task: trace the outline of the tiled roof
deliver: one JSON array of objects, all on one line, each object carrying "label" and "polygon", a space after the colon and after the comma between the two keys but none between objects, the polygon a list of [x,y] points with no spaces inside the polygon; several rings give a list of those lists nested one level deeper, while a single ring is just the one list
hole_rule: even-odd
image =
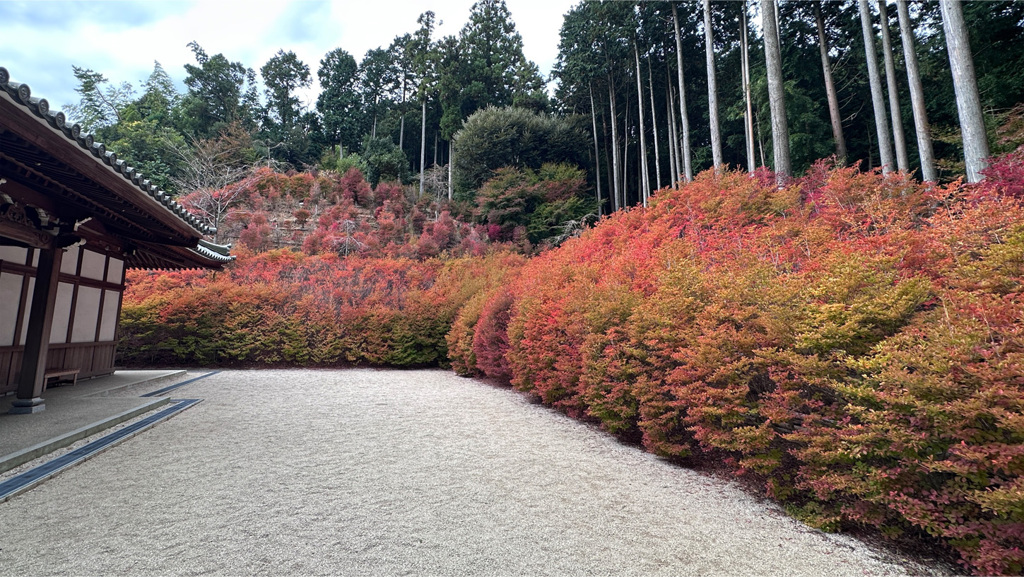
[{"label": "tiled roof", "polygon": [[161,190],[140,172],[118,157],[117,153],[106,149],[103,143],[95,142],[92,134],[83,134],[79,124],[68,125],[64,112],[51,110],[48,101],[42,98],[32,97],[30,86],[10,81],[10,75],[6,68],[0,66],[0,88],[8,93],[15,102],[21,105],[34,115],[46,121],[51,127],[60,131],[69,140],[73,142],[119,174],[125,179],[158,202],[166,209],[193,229],[200,235],[211,234],[215,231],[188,212],[167,193]]},{"label": "tiled roof", "polygon": [[193,250],[197,253],[211,260],[223,263],[232,261],[235,257],[229,254],[229,246],[215,244],[204,240],[200,240],[197,246]]}]

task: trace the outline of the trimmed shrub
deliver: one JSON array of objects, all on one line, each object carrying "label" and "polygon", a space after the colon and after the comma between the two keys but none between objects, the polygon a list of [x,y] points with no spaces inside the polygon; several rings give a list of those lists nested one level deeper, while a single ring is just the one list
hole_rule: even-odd
[{"label": "trimmed shrub", "polygon": [[[959,552],[965,565],[982,574],[1018,574],[1024,567],[1024,480],[1024,224],[1024,210],[1017,189],[1020,157],[997,161],[982,185],[923,186],[906,177],[817,165],[806,176],[780,191],[770,174],[706,173],[678,190],[661,190],[649,209],[618,212],[577,238],[528,262],[510,284],[473,303],[471,315],[477,318],[473,357],[464,354],[462,371],[504,370],[515,387],[570,415],[595,420],[612,433],[641,442],[647,450],[672,459],[720,459],[737,474],[757,479],[796,516],[829,531],[855,525],[874,527],[889,535],[909,532],[934,537]],[[507,309],[507,345],[500,332]]]}]

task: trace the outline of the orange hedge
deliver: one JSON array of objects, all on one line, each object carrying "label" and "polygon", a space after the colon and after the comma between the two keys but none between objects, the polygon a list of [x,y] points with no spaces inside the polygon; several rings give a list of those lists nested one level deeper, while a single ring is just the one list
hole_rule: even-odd
[{"label": "orange hedge", "polygon": [[905,177],[817,165],[807,176],[780,190],[771,174],[705,173],[679,190],[660,190],[651,207],[614,214],[584,235],[530,261],[506,286],[475,304],[476,330],[485,334],[471,347],[480,371],[507,363],[508,381],[567,414],[596,421],[615,434],[638,440],[653,453],[680,460],[697,457],[721,459],[738,473],[760,479],[767,491],[802,519],[828,530],[863,524],[886,532],[928,535],[958,551],[966,565],[978,573],[1019,574],[1024,565],[1024,208],[1021,203],[1024,160],[1019,154],[995,163],[983,185],[925,186]]}]

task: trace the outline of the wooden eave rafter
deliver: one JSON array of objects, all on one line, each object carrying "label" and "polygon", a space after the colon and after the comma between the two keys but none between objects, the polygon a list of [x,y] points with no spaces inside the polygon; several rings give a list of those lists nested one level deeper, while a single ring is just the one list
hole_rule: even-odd
[{"label": "wooden eave rafter", "polygon": [[139,173],[89,135],[82,134],[78,125],[68,126],[62,113],[50,111],[48,101],[32,97],[27,85],[10,82],[7,70],[0,66],[0,174],[6,181],[6,191],[0,187],[0,206],[6,240],[28,246],[66,246],[86,240],[104,252],[122,254],[128,268],[220,268],[232,259],[227,248],[206,242],[202,237],[212,230]]},{"label": "wooden eave rafter", "polygon": [[5,178],[15,179],[29,188],[40,189],[64,201],[64,210],[90,215],[104,220],[109,228],[128,238],[185,246],[194,245],[201,236],[193,227],[106,165],[41,120],[23,112],[4,91],[0,91],[0,168]]}]

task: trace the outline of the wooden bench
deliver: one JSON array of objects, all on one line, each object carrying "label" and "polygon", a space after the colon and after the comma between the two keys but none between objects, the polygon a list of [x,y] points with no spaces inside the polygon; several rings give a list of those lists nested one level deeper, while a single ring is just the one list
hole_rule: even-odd
[{"label": "wooden bench", "polygon": [[53,369],[45,371],[44,375],[43,391],[46,391],[51,379],[55,379],[52,384],[56,384],[70,381],[73,387],[77,384],[77,378],[80,372],[80,369]]}]

